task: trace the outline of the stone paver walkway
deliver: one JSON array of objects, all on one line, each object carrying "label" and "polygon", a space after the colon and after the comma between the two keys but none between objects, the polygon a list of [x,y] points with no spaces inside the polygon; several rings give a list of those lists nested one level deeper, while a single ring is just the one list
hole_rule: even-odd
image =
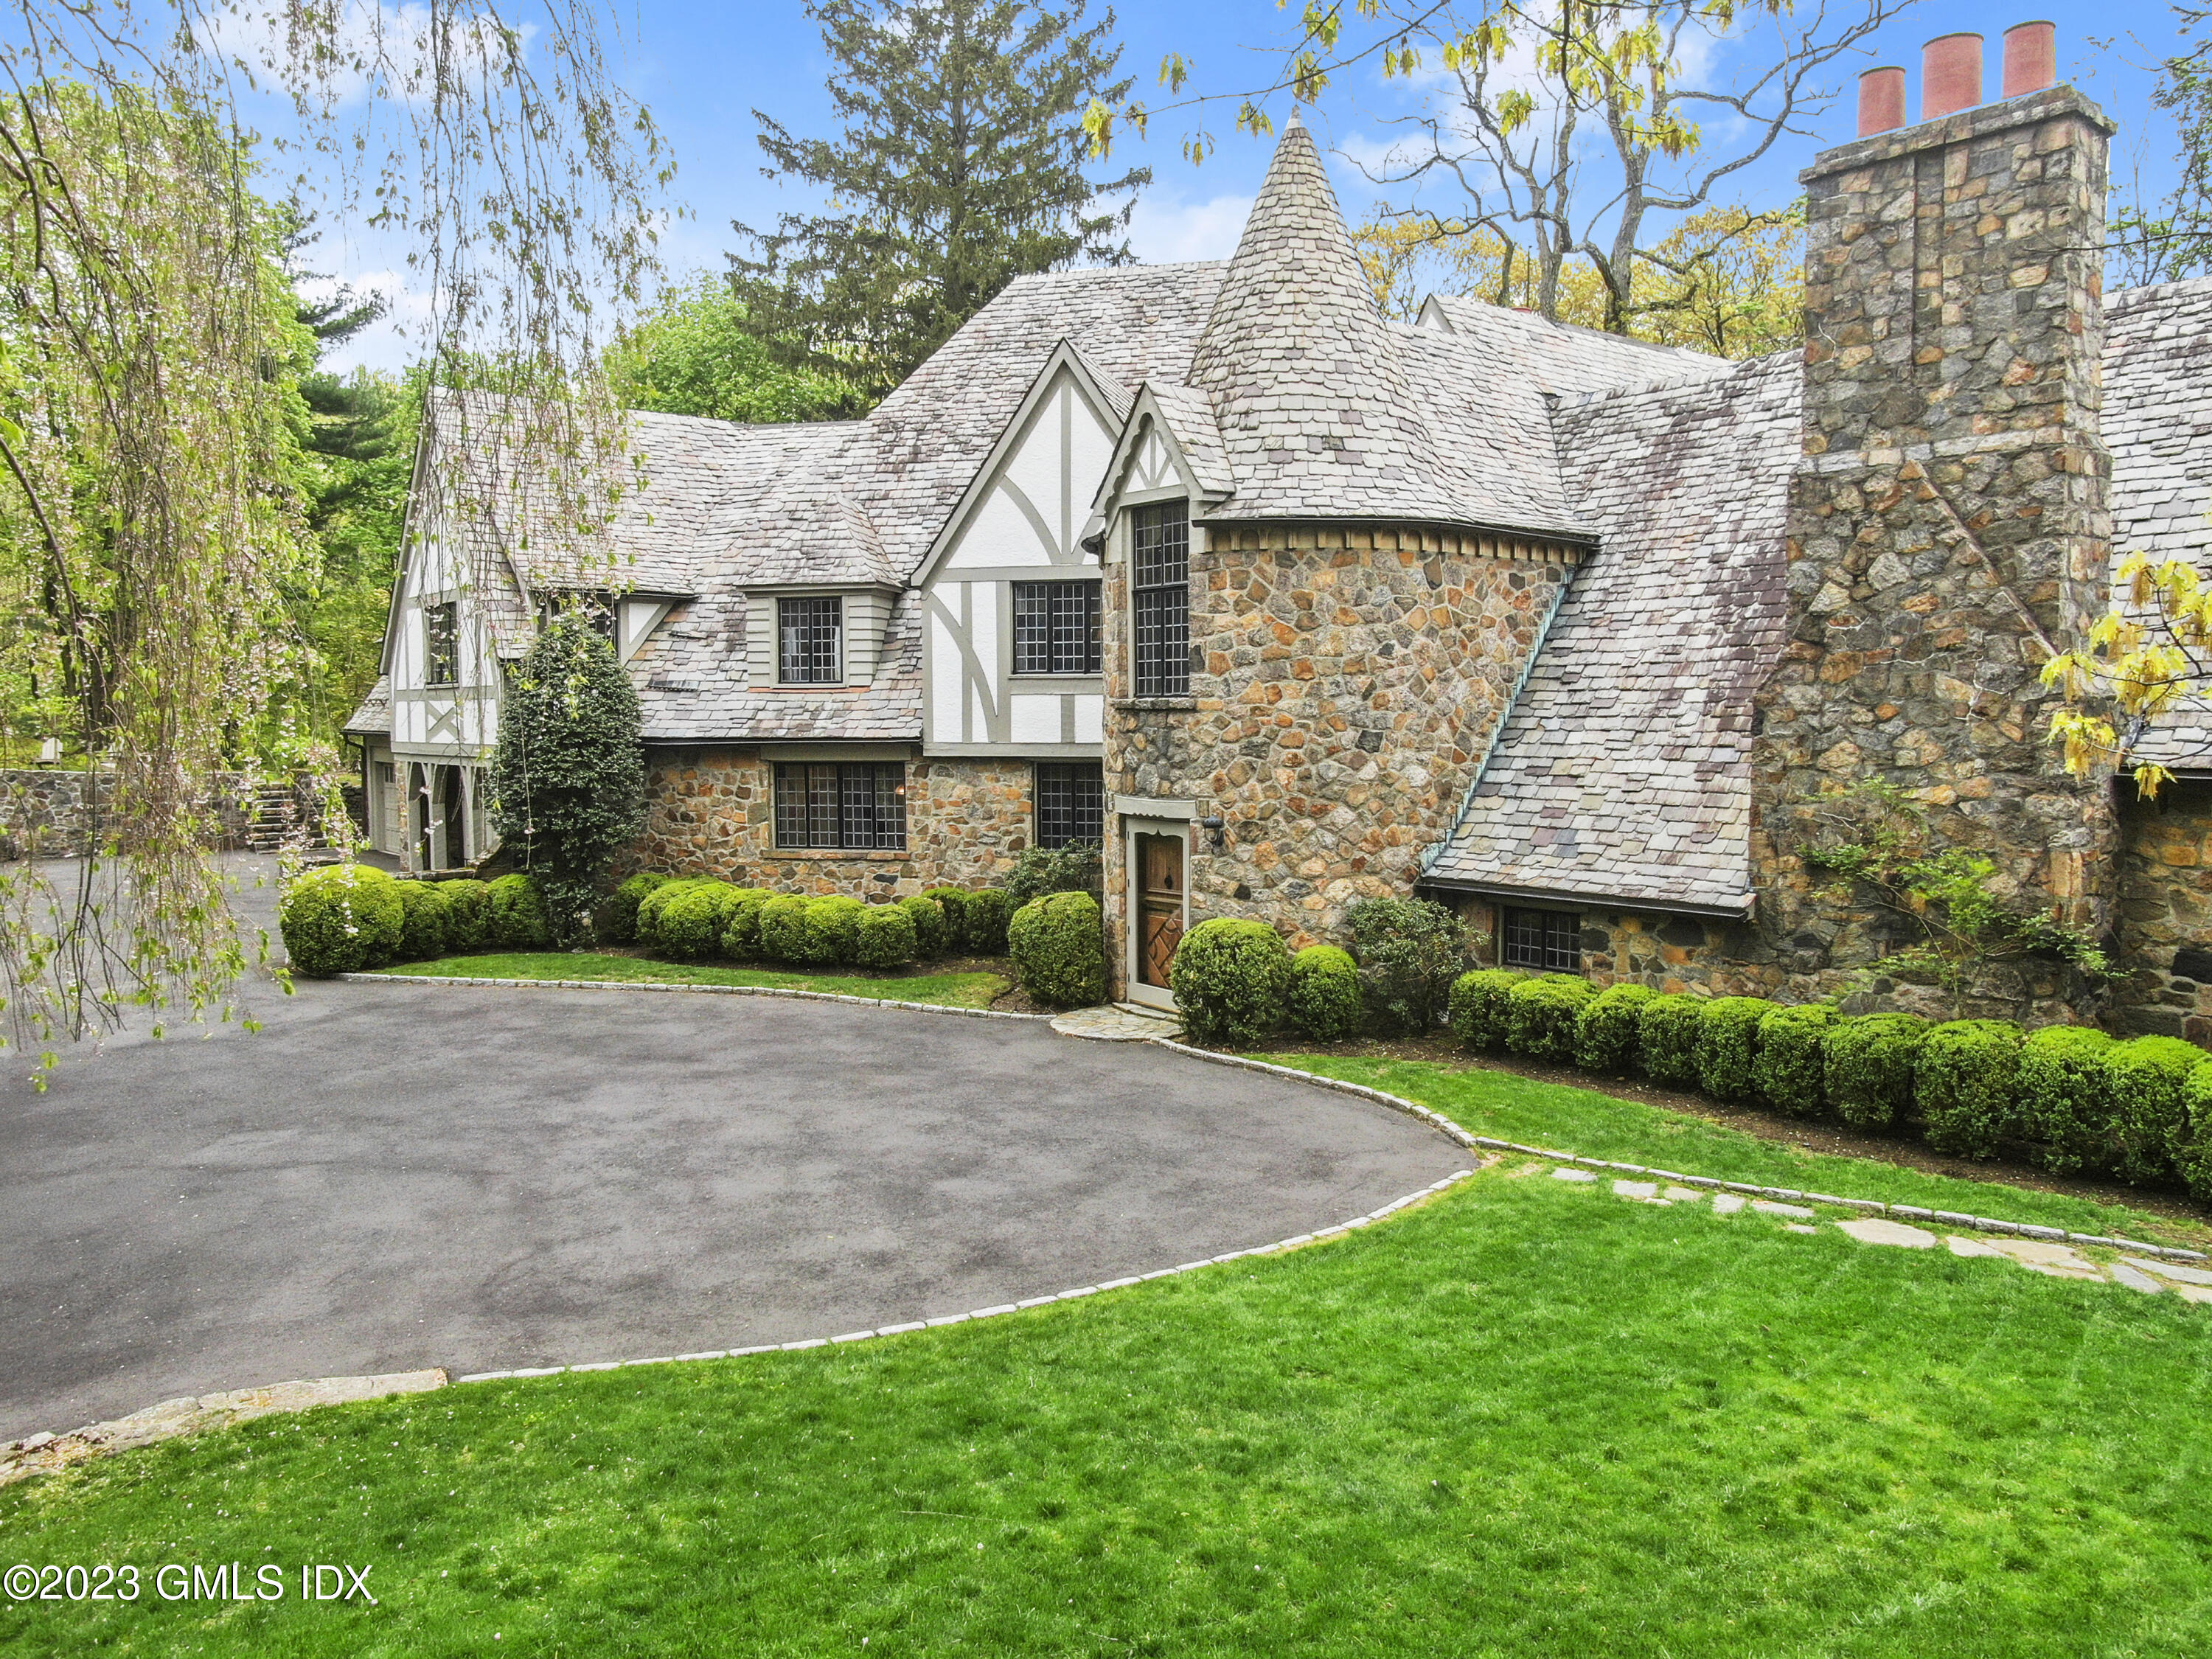
[{"label": "stone paver walkway", "polygon": [[[1819,1234],[1823,1220],[1862,1243],[1924,1251],[1945,1246],[1954,1256],[1999,1258],[2047,1277],[2119,1285],[2143,1294],[2170,1291],[2188,1302],[2212,1304],[2212,1271],[2117,1253],[2107,1261],[2080,1247],[2035,1239],[1998,1236],[1943,1234],[1898,1221],[1860,1215],[1840,1219],[1805,1206],[1753,1200],[1723,1192],[1708,1193],[1670,1184],[1662,1190],[1656,1182],[1613,1179],[1609,1190],[1622,1200],[1660,1206],[1709,1202],[1716,1214],[1733,1214],[1747,1209],[1777,1218],[1789,1233]],[[1596,1184],[1601,1178],[1589,1170],[1562,1166],[1551,1170],[1553,1179],[1572,1184]]]},{"label": "stone paver walkway", "polygon": [[1073,1010],[1052,1018],[1052,1029],[1064,1035],[1097,1041],[1137,1042],[1162,1037],[1176,1040],[1182,1036],[1181,1025],[1172,1016],[1136,1013],[1112,1005]]}]

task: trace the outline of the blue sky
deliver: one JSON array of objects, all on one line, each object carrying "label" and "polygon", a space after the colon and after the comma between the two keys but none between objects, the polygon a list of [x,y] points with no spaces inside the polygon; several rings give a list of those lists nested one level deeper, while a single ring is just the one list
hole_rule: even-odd
[{"label": "blue sky", "polygon": [[[627,81],[672,141],[680,169],[672,195],[685,215],[671,225],[664,245],[671,272],[721,266],[732,218],[767,227],[778,213],[811,205],[805,191],[762,179],[753,110],[765,111],[797,134],[828,136],[832,123],[824,83],[831,70],[815,26],[793,0],[635,0],[625,13]],[[1988,36],[1988,77],[1994,94],[1999,35],[2024,17],[2046,16],[2057,25],[2059,73],[2098,100],[2123,125],[2114,153],[2115,179],[2136,166],[2154,193],[2172,176],[2172,137],[2149,107],[2150,63],[2175,40],[2171,12],[2143,0],[1986,3],[1983,0],[1924,0],[1885,31],[1874,54],[1837,72],[1841,83],[1873,62],[1906,64],[1916,112],[1920,46],[1933,35],[1975,29]],[[1132,235],[1136,253],[1147,261],[1225,257],[1232,249],[1270,147],[1231,130],[1231,106],[1205,112],[1219,148],[1195,169],[1176,153],[1191,116],[1160,116],[1148,140],[1117,143],[1113,162],[1150,164],[1155,180],[1139,204]],[[1137,75],[1141,96],[1165,100],[1152,82],[1164,53],[1179,51],[1194,62],[1193,92],[1230,93],[1273,79],[1297,15],[1267,0],[1134,0],[1116,8],[1125,71]],[[1410,109],[1415,89],[1363,70],[1346,75],[1308,118],[1327,149],[1344,210],[1355,222],[1384,195],[1347,158],[1374,154],[1388,139],[1388,120]],[[1738,197],[1756,205],[1785,203],[1796,193],[1794,174],[1814,149],[1850,136],[1852,110],[1848,89],[1802,140],[1785,139],[1763,163],[1741,173]],[[368,273],[383,262],[333,236],[326,254],[350,271]],[[402,348],[391,338],[364,337],[356,356],[389,365]],[[1280,96],[1273,106],[1279,122],[1290,106]]]}]

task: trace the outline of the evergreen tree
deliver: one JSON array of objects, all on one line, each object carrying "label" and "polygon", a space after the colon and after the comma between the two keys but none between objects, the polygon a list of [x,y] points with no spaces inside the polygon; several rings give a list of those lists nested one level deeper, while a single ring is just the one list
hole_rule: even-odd
[{"label": "evergreen tree", "polygon": [[616,858],[635,841],[644,823],[644,774],[637,694],[592,611],[574,605],[555,614],[510,678],[502,700],[492,772],[494,823],[506,853],[530,872],[544,897],[556,942],[566,945],[578,939]]},{"label": "evergreen tree", "polygon": [[1151,180],[1141,167],[1102,185],[1085,174],[1091,150],[1080,117],[1092,99],[1121,98],[1131,82],[1111,80],[1121,54],[1112,13],[1085,29],[1083,0],[1060,9],[1021,0],[808,0],[836,68],[827,87],[844,131],[836,140],[798,138],[757,109],[768,177],[795,179],[822,188],[834,204],[827,213],[782,216],[774,234],[735,226],[760,257],[732,257],[753,332],[786,356],[851,382],[866,404],[880,398],[1016,276],[1064,268],[1081,258],[1121,264],[1132,258],[1125,238],[1136,191]]}]

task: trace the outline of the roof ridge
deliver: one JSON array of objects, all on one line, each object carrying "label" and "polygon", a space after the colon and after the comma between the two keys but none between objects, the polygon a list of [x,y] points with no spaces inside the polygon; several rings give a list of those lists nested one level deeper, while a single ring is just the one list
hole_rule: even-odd
[{"label": "roof ridge", "polygon": [[[1718,361],[1727,361],[1717,355],[1692,348],[1656,342],[1559,319],[1544,318],[1540,311],[1533,308],[1503,306],[1472,295],[1447,295],[1432,294],[1429,296],[1442,305],[1479,306],[1506,316],[1527,319],[1547,326],[1612,344],[1632,346],[1650,351]],[[1418,325],[1400,325],[1411,329]]]},{"label": "roof ridge", "polygon": [[2106,315],[2140,308],[2184,290],[2196,290],[2201,296],[2212,297],[2212,275],[2180,278],[2118,290],[2106,296],[2105,311]]}]

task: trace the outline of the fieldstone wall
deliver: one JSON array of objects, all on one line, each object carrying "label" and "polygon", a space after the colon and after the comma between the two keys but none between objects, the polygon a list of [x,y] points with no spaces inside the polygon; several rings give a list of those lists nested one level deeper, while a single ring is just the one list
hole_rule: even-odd
[{"label": "fieldstone wall", "polygon": [[754,747],[649,750],[647,773],[647,826],[625,867],[716,878],[783,891],[852,894],[873,899],[903,897],[943,882],[977,887],[1004,879],[1033,835],[1032,768],[1025,762],[957,758],[908,762],[908,848],[903,853],[778,849],[773,846],[773,762]]},{"label": "fieldstone wall", "polygon": [[[1105,586],[1108,702],[1105,778],[1108,793],[1196,801],[1199,817],[1221,817],[1220,845],[1203,831],[1194,836],[1188,865],[1192,925],[1213,916],[1253,917],[1279,926],[1297,946],[1340,933],[1344,908],[1356,897],[1410,892],[1423,850],[1449,830],[1468,779],[1576,551],[1539,543],[1407,529],[1269,525],[1210,532],[1192,553],[1192,696],[1175,703],[1132,698],[1126,564],[1111,570]],[[1122,969],[1123,859],[1109,848],[1106,861],[1110,963],[1117,987]]]},{"label": "fieldstone wall", "polygon": [[2131,787],[2123,786],[2123,844],[2117,939],[2118,961],[2131,971],[2115,990],[2110,1024],[2123,1030],[2180,1036],[2212,1047],[2212,781],[2191,780],[2168,783],[2154,802],[2136,800]]},{"label": "fieldstone wall", "polygon": [[0,769],[0,860],[15,860],[33,853],[40,858],[82,856],[86,852],[89,825],[88,809],[95,775],[74,769]]},{"label": "fieldstone wall", "polygon": [[[1762,958],[1787,984],[1827,991],[1881,953],[1886,940],[1866,908],[1822,901],[1799,853],[1820,831],[1810,798],[1876,780],[1924,809],[1935,845],[1976,848],[1996,861],[2000,890],[2091,930],[2107,926],[2114,900],[2118,830],[2107,784],[2066,778],[2043,736],[2052,704],[2036,675],[2104,606],[2108,462],[2098,433],[2106,120],[2071,88],[2059,88],[1827,151],[1808,172],[1804,443],[1789,510],[1790,639],[1780,666],[1757,698],[1755,860]],[[2063,984],[2023,988],[2019,1016],[2039,1021],[2084,1013]]]}]

